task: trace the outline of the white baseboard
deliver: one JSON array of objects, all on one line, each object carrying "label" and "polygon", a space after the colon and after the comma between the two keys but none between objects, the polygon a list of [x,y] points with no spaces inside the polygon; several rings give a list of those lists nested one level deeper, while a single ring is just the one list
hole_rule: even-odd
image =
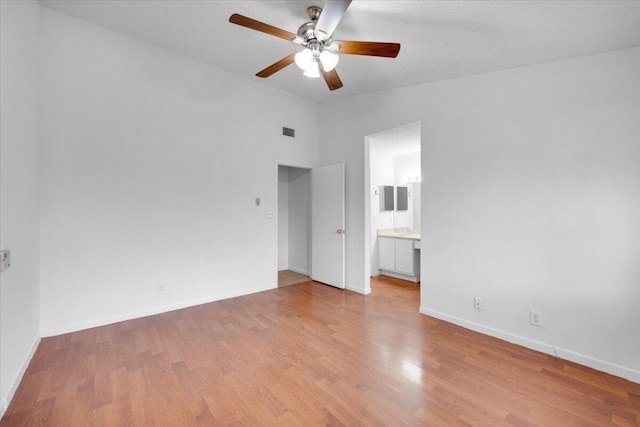
[{"label": "white baseboard", "polygon": [[10,388],[5,396],[3,396],[0,402],[0,420],[3,417],[10,403],[13,398],[30,362],[31,361],[40,342],[41,338],[38,337],[34,342],[31,347],[26,358],[21,367],[13,382],[12,383]]},{"label": "white baseboard", "polygon": [[474,322],[429,309],[421,306],[420,309],[420,313],[461,326],[468,329],[478,332],[529,348],[538,351],[555,356],[555,353],[553,345],[548,344],[533,340],[510,333]]},{"label": "white baseboard", "polygon": [[371,288],[369,287],[365,288],[355,287],[349,284],[345,284],[345,289],[350,291],[358,293],[363,295],[367,295],[371,293]]},{"label": "white baseboard", "polygon": [[212,302],[259,292],[277,288],[277,285],[270,284],[258,287],[245,289],[233,292],[228,292],[201,298],[171,304],[131,313],[123,314],[95,320],[43,330],[43,337],[53,336],[106,325],[119,322],[148,316]]},{"label": "white baseboard", "polygon": [[636,383],[640,384],[640,371],[632,369],[612,363],[608,362],[565,349],[556,347],[557,357],[573,362],[613,375],[623,378]]},{"label": "white baseboard", "polygon": [[497,338],[566,360],[626,379],[633,382],[640,383],[640,371],[618,365],[568,350],[560,348],[550,344],[537,341],[504,331],[486,326],[481,324],[429,309],[421,306],[419,311],[423,314],[487,335]]}]

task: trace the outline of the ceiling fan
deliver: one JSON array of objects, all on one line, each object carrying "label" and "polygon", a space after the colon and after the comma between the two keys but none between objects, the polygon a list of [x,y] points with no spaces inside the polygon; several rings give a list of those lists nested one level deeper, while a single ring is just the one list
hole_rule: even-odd
[{"label": "ceiling fan", "polygon": [[350,4],[352,0],[326,0],[324,9],[317,6],[311,6],[306,9],[310,20],[300,26],[295,34],[239,14],[230,15],[229,22],[287,40],[303,46],[303,50],[285,57],[259,72],[255,76],[265,78],[270,76],[294,62],[303,70],[305,76],[318,78],[322,75],[330,90],[340,89],[343,85],[335,69],[339,59],[339,54],[362,55],[395,58],[399,54],[400,44],[394,43],[363,41],[339,41],[331,39],[337,26]]}]

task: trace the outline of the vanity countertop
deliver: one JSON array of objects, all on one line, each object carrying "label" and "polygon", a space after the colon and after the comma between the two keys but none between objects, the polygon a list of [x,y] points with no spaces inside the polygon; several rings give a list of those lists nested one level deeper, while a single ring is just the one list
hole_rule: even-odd
[{"label": "vanity countertop", "polygon": [[412,229],[405,227],[400,228],[379,229],[377,233],[378,237],[386,237],[402,239],[418,241],[422,240],[421,239],[421,229]]}]

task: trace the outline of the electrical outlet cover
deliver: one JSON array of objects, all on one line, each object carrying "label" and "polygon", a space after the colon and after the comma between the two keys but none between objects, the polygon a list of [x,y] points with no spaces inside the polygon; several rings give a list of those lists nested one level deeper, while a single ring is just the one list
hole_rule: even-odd
[{"label": "electrical outlet cover", "polygon": [[534,326],[542,326],[542,314],[539,312],[532,310],[530,310],[530,324]]}]

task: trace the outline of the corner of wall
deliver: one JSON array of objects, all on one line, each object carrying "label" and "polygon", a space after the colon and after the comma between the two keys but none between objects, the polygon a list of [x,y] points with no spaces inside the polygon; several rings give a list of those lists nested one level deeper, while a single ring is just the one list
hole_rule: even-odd
[{"label": "corner of wall", "polygon": [[9,404],[14,396],[27,369],[34,355],[41,340],[39,336],[33,343],[26,358],[21,367],[19,371],[11,383],[6,395],[1,397],[0,406],[0,421],[8,408]]},{"label": "corner of wall", "polygon": [[360,287],[356,287],[352,285],[348,284],[346,284],[344,289],[354,292],[364,295],[368,295],[372,292],[370,287],[365,287],[364,289]]}]

